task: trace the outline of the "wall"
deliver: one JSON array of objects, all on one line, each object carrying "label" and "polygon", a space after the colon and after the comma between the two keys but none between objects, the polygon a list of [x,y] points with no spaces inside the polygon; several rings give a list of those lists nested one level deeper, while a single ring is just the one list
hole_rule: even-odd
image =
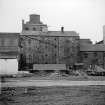
[{"label": "wall", "polygon": [[17,74],[18,70],[18,63],[17,59],[0,59],[0,75],[4,75]]},{"label": "wall", "polygon": [[65,36],[42,36],[28,35],[28,38],[27,35],[22,35],[21,37],[22,41],[21,39],[22,50],[21,51],[24,56],[25,56],[26,62],[28,64],[60,64],[58,63],[65,64],[70,64],[76,62],[77,62],[78,58],[79,44],[79,42],[78,37],[67,36],[63,37]]},{"label": "wall", "polygon": [[19,52],[18,45],[19,37],[19,33],[0,33],[0,58],[7,58],[5,57],[10,58],[8,57],[12,58],[10,57],[15,57],[15,59],[17,55],[18,57],[18,50]]},{"label": "wall", "polygon": [[85,68],[87,68],[92,64],[98,65],[103,68],[105,68],[105,62],[104,64],[105,61],[104,52],[92,51],[94,52],[81,52],[81,61],[85,64]]}]

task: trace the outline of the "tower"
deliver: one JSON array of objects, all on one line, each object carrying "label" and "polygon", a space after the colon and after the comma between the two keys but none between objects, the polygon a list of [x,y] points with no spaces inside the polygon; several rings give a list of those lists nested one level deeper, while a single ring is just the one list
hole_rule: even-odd
[{"label": "tower", "polygon": [[22,22],[22,30],[21,35],[33,34],[31,35],[33,35],[40,32],[47,32],[48,31],[47,26],[47,25],[42,23],[40,20],[40,15],[35,14],[31,14],[29,19],[30,20],[25,23],[23,19]]}]

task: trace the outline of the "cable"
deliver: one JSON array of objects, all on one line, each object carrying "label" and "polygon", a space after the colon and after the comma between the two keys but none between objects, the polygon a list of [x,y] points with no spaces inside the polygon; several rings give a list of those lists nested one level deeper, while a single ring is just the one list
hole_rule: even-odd
[{"label": "cable", "polygon": [[28,36],[24,36],[26,37],[34,40],[40,41],[42,43],[52,45],[52,46],[56,47],[57,45],[47,42],[43,41],[39,39]]}]

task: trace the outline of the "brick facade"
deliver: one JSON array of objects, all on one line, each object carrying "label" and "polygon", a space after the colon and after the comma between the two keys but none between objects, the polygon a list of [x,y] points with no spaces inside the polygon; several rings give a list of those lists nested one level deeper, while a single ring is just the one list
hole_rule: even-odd
[{"label": "brick facade", "polygon": [[59,36],[35,36],[31,35],[27,36],[28,35],[23,35],[22,34],[21,39],[22,50],[21,50],[26,59],[26,63],[29,64],[27,63],[36,64],[60,64],[58,63],[65,64],[70,64],[76,62],[77,62],[78,57],[77,57],[79,49],[78,43],[79,43],[78,41],[79,37],[77,37],[79,36],[75,37],[67,36],[69,37]]}]

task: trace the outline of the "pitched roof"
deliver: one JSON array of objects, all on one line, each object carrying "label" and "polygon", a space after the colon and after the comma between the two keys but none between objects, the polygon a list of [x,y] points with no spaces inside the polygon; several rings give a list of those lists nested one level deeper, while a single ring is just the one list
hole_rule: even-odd
[{"label": "pitched roof", "polygon": [[80,51],[86,51],[90,52],[95,51],[105,51],[105,45],[103,44],[94,44],[96,45],[90,44],[86,44],[88,45],[81,45],[80,47]]}]

